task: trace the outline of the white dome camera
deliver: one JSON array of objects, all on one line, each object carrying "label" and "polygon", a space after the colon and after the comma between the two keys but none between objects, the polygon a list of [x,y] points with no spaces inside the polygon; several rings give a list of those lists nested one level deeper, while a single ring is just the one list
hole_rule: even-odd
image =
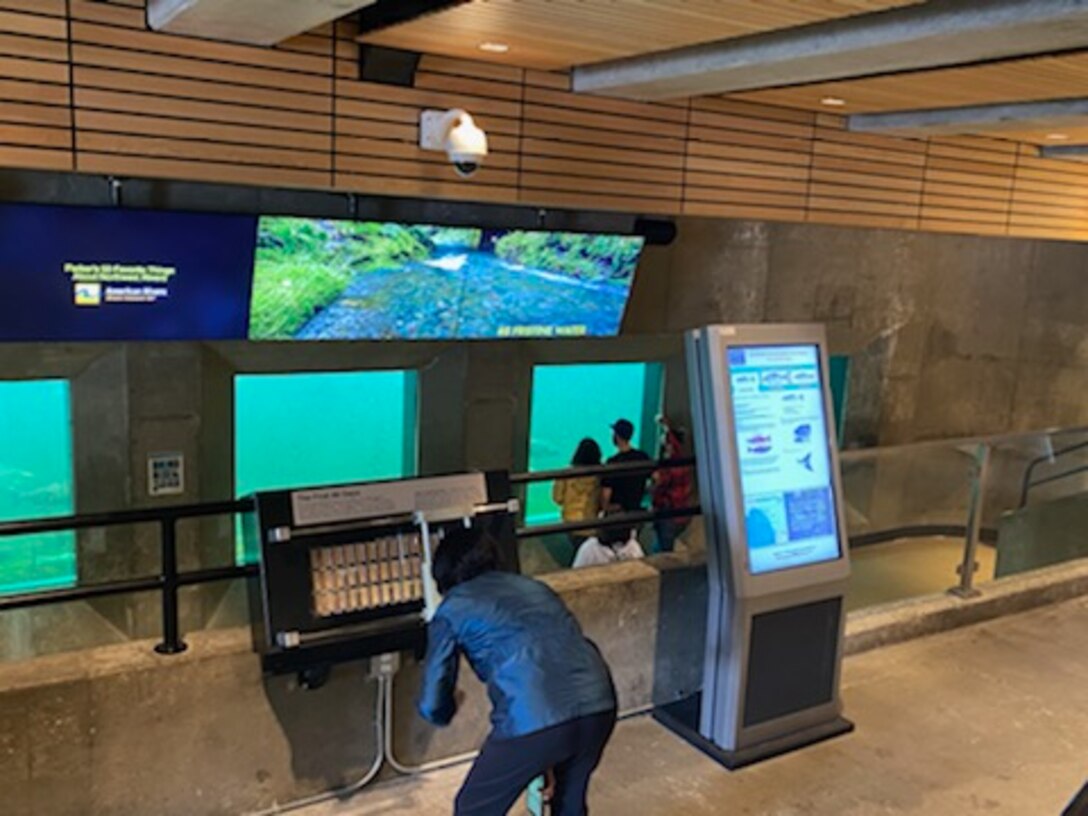
[{"label": "white dome camera", "polygon": [[469,113],[461,109],[453,109],[448,111],[428,110],[422,111],[420,123],[420,145],[421,149],[446,152],[459,177],[468,178],[475,174],[488,154],[488,141],[486,133],[476,124]]}]

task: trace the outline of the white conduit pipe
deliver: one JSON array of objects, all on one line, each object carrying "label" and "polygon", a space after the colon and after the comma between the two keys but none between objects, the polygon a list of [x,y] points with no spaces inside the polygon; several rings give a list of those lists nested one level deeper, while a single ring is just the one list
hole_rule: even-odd
[{"label": "white conduit pipe", "polygon": [[[394,755],[393,742],[393,727],[385,728],[385,744],[384,748],[386,760],[390,766],[400,773],[406,775],[417,775],[432,772],[472,761],[479,755],[478,750],[426,763],[416,766],[410,766],[400,763]],[[650,713],[655,707],[652,703],[628,709],[618,714],[617,720],[624,720]],[[390,724],[394,722],[393,713],[393,683],[390,677],[386,690],[385,709],[385,722]]]},{"label": "white conduit pipe", "polygon": [[[416,775],[434,771],[475,760],[480,751],[474,751],[416,766],[405,765],[397,760],[394,754],[393,741],[394,729],[390,727],[385,729],[385,735],[384,749],[385,757],[390,766],[400,773],[406,775]],[[389,678],[385,695],[385,719],[388,724],[393,724],[394,699],[392,678]]]},{"label": "white conduit pipe", "polygon": [[375,757],[369,769],[360,779],[346,786],[295,800],[284,804],[273,804],[270,808],[248,814],[248,816],[273,816],[294,811],[336,799],[348,799],[376,778],[384,764],[383,745],[383,731],[387,730],[383,721],[383,700],[388,694],[386,690],[388,679],[384,676],[378,678],[378,686],[376,690],[375,721]]},{"label": "white conduit pipe", "polygon": [[[352,797],[376,778],[384,764],[388,763],[397,773],[410,776],[428,773],[473,761],[480,754],[477,750],[413,766],[401,763],[394,755],[393,741],[394,701],[392,676],[379,676],[378,683],[375,716],[376,756],[371,766],[363,777],[350,785],[282,804],[276,804],[265,810],[251,813],[246,816],[276,816],[336,799],[343,800]],[[632,708],[619,713],[618,720],[624,720],[643,715],[653,710],[654,706],[649,704]]]}]

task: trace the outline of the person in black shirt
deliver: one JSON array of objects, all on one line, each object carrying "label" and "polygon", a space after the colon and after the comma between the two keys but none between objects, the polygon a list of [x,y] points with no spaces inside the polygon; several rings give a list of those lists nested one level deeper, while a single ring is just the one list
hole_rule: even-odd
[{"label": "person in black shirt", "polygon": [[[629,475],[618,474],[605,477],[602,481],[601,506],[607,511],[616,512],[636,512],[642,509],[643,500],[645,495],[648,472]],[[650,457],[644,452],[633,447],[631,443],[635,430],[633,424],[624,418],[612,424],[613,442],[618,452],[607,460],[609,464],[649,461]]]}]

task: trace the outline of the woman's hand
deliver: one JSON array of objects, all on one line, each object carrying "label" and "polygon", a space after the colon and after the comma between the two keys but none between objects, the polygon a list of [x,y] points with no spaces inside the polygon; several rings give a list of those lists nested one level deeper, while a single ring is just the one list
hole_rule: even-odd
[{"label": "woman's hand", "polygon": [[551,803],[554,797],[556,788],[556,779],[554,769],[549,767],[545,772],[545,780],[544,787],[542,791],[542,797],[544,802]]}]

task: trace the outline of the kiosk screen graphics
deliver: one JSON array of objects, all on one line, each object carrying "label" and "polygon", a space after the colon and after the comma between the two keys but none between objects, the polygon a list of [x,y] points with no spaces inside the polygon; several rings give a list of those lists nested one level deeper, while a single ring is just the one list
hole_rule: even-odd
[{"label": "kiosk screen graphics", "polygon": [[841,556],[827,421],[818,346],[809,344],[736,347],[728,348],[728,364],[747,539],[749,572],[761,574],[836,560]]}]

